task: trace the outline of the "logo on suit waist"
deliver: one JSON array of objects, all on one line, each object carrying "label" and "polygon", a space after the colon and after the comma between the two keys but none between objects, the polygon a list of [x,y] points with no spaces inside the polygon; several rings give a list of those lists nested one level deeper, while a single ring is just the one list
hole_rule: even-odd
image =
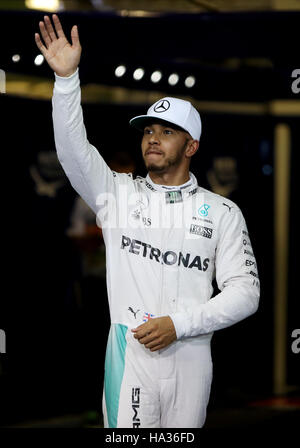
[{"label": "logo on suit waist", "polygon": [[140,389],[139,387],[137,388],[132,388],[132,409],[134,412],[134,413],[132,421],[132,427],[135,428],[139,428],[141,423],[140,422],[140,418],[138,417],[138,413],[140,406]]},{"label": "logo on suit waist", "polygon": [[141,310],[134,311],[132,307],[129,307],[128,310],[134,314],[135,320],[136,318],[136,314]]}]

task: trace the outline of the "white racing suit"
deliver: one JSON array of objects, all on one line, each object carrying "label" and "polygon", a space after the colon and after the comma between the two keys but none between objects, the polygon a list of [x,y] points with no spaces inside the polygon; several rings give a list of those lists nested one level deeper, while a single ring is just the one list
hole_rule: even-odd
[{"label": "white racing suit", "polygon": [[[196,179],[190,172],[190,181],[183,186],[170,189],[153,183],[149,177],[133,179],[131,175],[112,172],[97,150],[87,140],[82,114],[80,85],[78,71],[68,78],[56,77],[53,98],[53,115],[55,139],[58,157],[73,187],[94,211],[102,227],[106,248],[107,272],[107,285],[111,322],[106,351],[103,409],[105,427],[167,427],[187,428],[200,427],[204,424],[212,377],[210,343],[213,332],[231,325],[247,317],[257,310],[259,298],[259,281],[254,257],[246,225],[242,213],[233,202],[198,186]],[[131,330],[149,319],[170,315],[176,330],[177,340],[164,349],[152,352],[134,338]],[[212,298],[214,277],[221,292]]]}]

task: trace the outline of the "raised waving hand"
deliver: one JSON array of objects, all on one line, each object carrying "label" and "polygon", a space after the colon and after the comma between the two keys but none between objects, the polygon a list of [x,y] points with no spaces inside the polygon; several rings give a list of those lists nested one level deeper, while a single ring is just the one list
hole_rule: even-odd
[{"label": "raised waving hand", "polygon": [[43,43],[39,34],[40,33],[35,33],[35,41],[39,49],[45,58],[49,65],[55,72],[58,76],[66,77],[72,75],[76,70],[79,64],[81,53],[81,47],[79,39],[78,29],[76,25],[73,26],[71,32],[71,40],[72,44],[70,44],[65,35],[59,19],[57,15],[53,14],[52,17],[54,28],[53,27],[50,19],[48,16],[44,16],[44,21],[40,21],[39,24],[40,31],[43,41]]}]

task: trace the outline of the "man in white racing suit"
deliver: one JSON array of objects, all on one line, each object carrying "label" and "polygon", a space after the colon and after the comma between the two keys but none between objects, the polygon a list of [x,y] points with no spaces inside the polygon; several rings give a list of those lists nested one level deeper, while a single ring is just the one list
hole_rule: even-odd
[{"label": "man in white racing suit", "polygon": [[[143,131],[142,153],[148,172],[147,178],[117,173],[110,170],[96,148],[89,143],[83,122],[80,85],[78,68],[81,52],[77,27],[73,27],[71,33],[72,45],[67,41],[57,15],[53,15],[54,29],[48,16],[39,24],[43,41],[37,32],[35,38],[38,47],[55,73],[53,100],[53,116],[55,139],[58,157],[74,188],[94,211],[102,228],[106,246],[107,284],[111,323],[106,352],[103,409],[105,427],[191,428],[203,427],[212,379],[210,341],[214,331],[227,327],[247,317],[257,310],[259,298],[259,282],[255,260],[245,221],[239,208],[233,202],[200,187],[189,168],[191,158],[198,149],[201,132],[201,118],[190,102],[168,97],[163,98],[150,107],[146,115],[133,118],[130,123]],[[212,298],[214,277],[221,292]]]}]

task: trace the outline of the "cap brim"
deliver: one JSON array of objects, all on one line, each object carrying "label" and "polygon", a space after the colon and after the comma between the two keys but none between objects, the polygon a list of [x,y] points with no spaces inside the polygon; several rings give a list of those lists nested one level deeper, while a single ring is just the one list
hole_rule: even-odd
[{"label": "cap brim", "polygon": [[171,125],[185,132],[189,132],[188,131],[182,128],[176,124],[176,123],[169,120],[165,120],[158,117],[156,116],[143,115],[135,117],[129,121],[130,125],[141,131],[144,131],[145,126],[146,126],[153,122],[160,122]]}]

